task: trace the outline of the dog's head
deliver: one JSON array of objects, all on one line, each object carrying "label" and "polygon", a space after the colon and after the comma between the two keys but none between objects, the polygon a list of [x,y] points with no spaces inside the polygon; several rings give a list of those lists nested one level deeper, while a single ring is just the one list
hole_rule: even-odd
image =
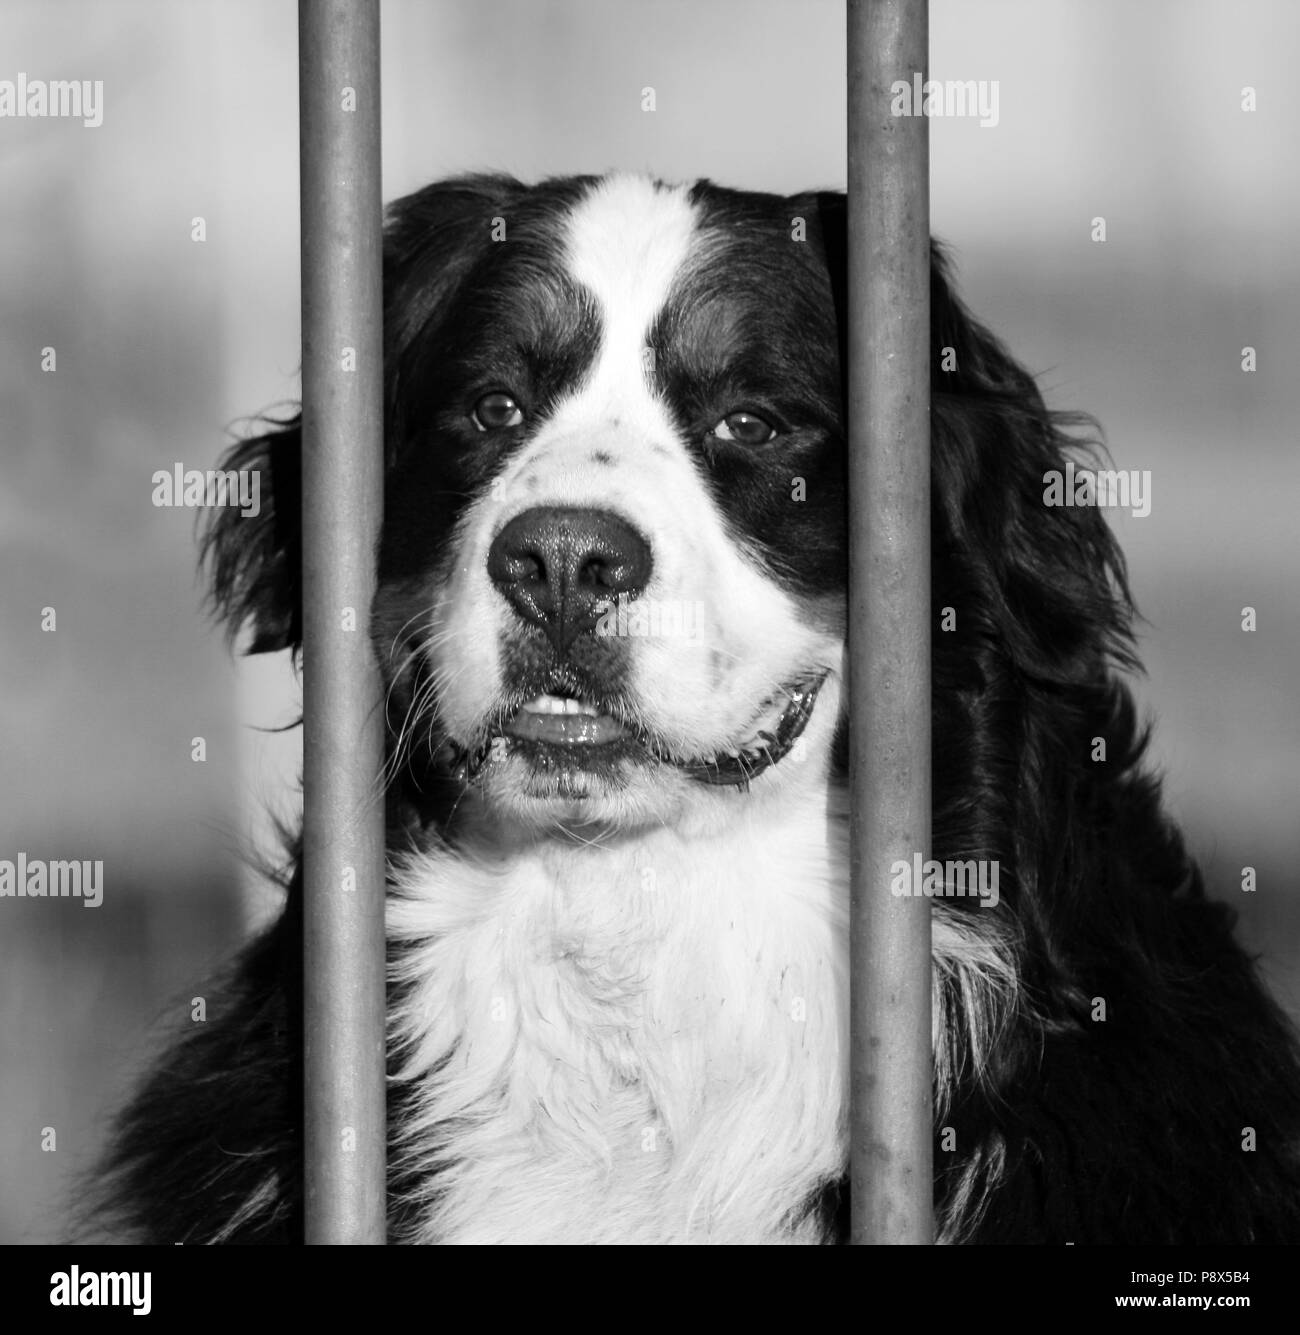
[{"label": "dog's head", "polygon": [[[458,800],[466,809],[527,827],[633,827],[713,814],[745,796],[762,799],[829,770],[843,705],[847,512],[842,352],[845,221],[842,195],[772,196],[620,176],[556,180],[530,188],[497,176],[436,184],[394,205],[386,228],[385,287],[387,488],[372,634],[388,690],[391,765],[412,802]],[[1042,524],[1041,472],[1059,461],[1060,443],[1030,381],[952,299],[936,260],[935,353],[955,350],[936,389],[936,570],[980,603],[959,634],[969,679],[981,640],[1049,675],[1098,634],[1111,605],[1093,520],[1070,515],[1049,534]],[[217,600],[233,628],[253,622],[253,651],[299,645],[298,438],[297,421],[238,446],[227,466],[262,468],[263,513],[252,520],[221,512],[207,535]]]}]

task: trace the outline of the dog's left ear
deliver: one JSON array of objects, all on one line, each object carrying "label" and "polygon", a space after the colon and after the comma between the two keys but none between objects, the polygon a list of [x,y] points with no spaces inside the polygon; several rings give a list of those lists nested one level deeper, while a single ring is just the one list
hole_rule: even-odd
[{"label": "dog's left ear", "polygon": [[[930,266],[932,547],[935,611],[952,604],[963,634],[939,640],[964,653],[978,643],[1019,672],[1051,682],[1093,680],[1109,661],[1134,666],[1130,627],[1132,612],[1122,552],[1097,508],[1047,505],[1047,475],[1064,473],[1071,459],[1087,467],[1095,453],[1096,424],[1084,414],[1049,410],[1034,380],[990,331],[973,318],[955,293],[942,247],[933,243]],[[836,313],[847,420],[847,212],[845,195],[828,192],[791,199],[792,210],[803,214],[815,205],[817,229]]]},{"label": "dog's left ear", "polygon": [[1134,666],[1130,625],[1133,614],[1123,554],[1098,508],[1049,504],[1050,478],[1066,476],[1070,462],[1089,468],[1098,449],[1099,428],[1086,414],[1049,410],[1034,380],[991,332],[974,319],[954,293],[941,248],[931,248],[931,401],[932,541],[936,599],[946,597],[964,606],[966,627],[1018,672],[1052,683],[1096,682],[1112,662]]}]

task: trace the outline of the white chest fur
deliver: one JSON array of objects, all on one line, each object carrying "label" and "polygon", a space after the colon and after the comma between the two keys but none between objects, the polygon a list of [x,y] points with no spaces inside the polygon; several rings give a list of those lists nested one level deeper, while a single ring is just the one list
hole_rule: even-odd
[{"label": "white chest fur", "polygon": [[842,1172],[846,1075],[846,846],[843,820],[829,818],[825,791],[776,817],[764,804],[737,802],[726,828],[690,836],[664,829],[607,847],[552,841],[507,855],[473,857],[438,849],[396,867],[388,924],[407,998],[392,1018],[403,1078],[418,1090],[400,1151],[420,1166],[440,1165],[430,1197],[416,1202],[418,1242],[761,1242],[815,1240],[816,1226],[793,1227],[788,1213],[823,1181]]}]

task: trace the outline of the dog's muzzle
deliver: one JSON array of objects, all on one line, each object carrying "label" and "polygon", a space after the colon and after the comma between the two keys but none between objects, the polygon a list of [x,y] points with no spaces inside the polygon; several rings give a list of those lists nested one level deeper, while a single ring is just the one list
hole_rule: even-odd
[{"label": "dog's muzzle", "polygon": [[454,779],[471,783],[491,758],[519,757],[536,770],[615,776],[629,765],[665,765],[705,785],[742,788],[788,755],[810,720],[826,671],[815,672],[786,684],[764,702],[736,743],[712,754],[692,755],[641,725],[631,704],[621,699],[610,660],[592,660],[600,621],[614,603],[631,603],[644,593],[654,566],[649,542],[627,519],[608,510],[540,505],[516,515],[503,526],[490,546],[486,567],[492,583],[533,638],[533,665],[516,681],[504,708],[486,724],[480,739],[467,746],[448,740],[439,759]]}]

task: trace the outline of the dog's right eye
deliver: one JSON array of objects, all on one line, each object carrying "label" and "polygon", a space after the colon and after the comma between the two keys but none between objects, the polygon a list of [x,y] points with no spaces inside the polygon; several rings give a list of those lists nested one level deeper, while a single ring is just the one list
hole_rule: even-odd
[{"label": "dog's right eye", "polygon": [[517,403],[510,395],[503,392],[494,392],[483,395],[477,402],[471,415],[475,425],[482,431],[506,429],[521,425],[523,421],[523,414]]}]

